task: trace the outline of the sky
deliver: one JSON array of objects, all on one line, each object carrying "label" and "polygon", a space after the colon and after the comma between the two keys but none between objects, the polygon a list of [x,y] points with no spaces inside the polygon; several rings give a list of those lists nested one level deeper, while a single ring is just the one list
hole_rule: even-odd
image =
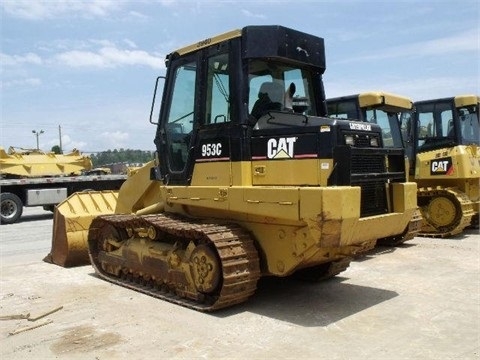
[{"label": "sky", "polygon": [[164,56],[179,48],[222,33],[249,25],[281,25],[316,35],[325,39],[327,69],[324,75],[326,97],[337,97],[367,91],[386,91],[409,97],[414,101],[447,97],[463,94],[480,94],[480,0],[369,0],[299,0],[295,1],[271,0],[253,1],[189,0],[0,0],[0,59],[1,107],[0,147],[36,148],[38,138],[40,150],[48,151],[61,142],[65,153],[75,148],[86,154],[122,148],[154,151],[155,126],[148,122],[156,76],[165,75]]}]

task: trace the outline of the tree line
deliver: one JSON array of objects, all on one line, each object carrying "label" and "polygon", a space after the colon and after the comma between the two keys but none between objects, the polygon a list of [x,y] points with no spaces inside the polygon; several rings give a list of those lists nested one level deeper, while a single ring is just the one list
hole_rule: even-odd
[{"label": "tree line", "polygon": [[96,153],[92,153],[90,156],[94,167],[101,167],[105,165],[120,163],[134,164],[135,163],[145,163],[152,160],[154,157],[154,152],[150,151],[127,149],[122,148],[117,150],[118,149],[104,151]]},{"label": "tree line", "polygon": [[[120,148],[120,149],[109,150],[90,154],[90,157],[92,161],[93,167],[101,167],[107,165],[122,163],[131,164],[141,163],[145,163],[150,161],[154,159],[154,151],[150,151],[127,149]],[[51,151],[57,154],[62,154],[60,146],[56,145],[52,147]]]}]

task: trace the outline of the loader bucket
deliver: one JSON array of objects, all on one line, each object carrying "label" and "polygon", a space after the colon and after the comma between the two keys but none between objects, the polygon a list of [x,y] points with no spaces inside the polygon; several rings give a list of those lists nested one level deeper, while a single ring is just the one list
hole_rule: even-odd
[{"label": "loader bucket", "polygon": [[53,224],[52,245],[51,251],[43,260],[63,267],[72,267],[90,264],[87,242],[89,225],[96,216],[113,214],[116,206],[118,195],[118,191],[88,191],[75,193],[59,204],[55,208]]}]

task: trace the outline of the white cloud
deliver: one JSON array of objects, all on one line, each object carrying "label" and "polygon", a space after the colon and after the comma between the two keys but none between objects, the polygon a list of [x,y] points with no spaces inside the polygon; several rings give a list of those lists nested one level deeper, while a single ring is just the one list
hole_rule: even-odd
[{"label": "white cloud", "polygon": [[56,55],[56,60],[61,64],[73,67],[107,67],[112,66],[107,64],[105,60],[99,55],[95,53],[87,51],[83,51],[73,50]]},{"label": "white cloud", "polygon": [[244,9],[241,10],[241,11],[244,16],[253,18],[262,19],[266,19],[266,16],[262,14],[254,13],[251,12],[251,11]]},{"label": "white cloud", "polygon": [[113,132],[104,132],[100,135],[104,140],[105,145],[106,143],[106,148],[114,148],[118,149],[121,148],[125,148],[125,146],[129,138],[129,134],[125,132],[117,131]]},{"label": "white cloud", "polygon": [[[70,152],[75,149],[77,149],[81,151],[86,148],[87,143],[83,141],[80,141],[74,140],[67,134],[62,134],[62,149],[64,153],[66,153]],[[48,142],[48,148],[50,149],[54,146],[59,145],[59,143],[58,139],[53,139],[49,141]]]},{"label": "white cloud", "polygon": [[42,20],[55,18],[67,15],[83,17],[104,17],[113,11],[117,10],[126,1],[104,0],[91,0],[87,1],[71,0],[34,0],[17,0],[15,1],[2,1],[1,5],[5,12],[11,16],[31,20]]},{"label": "white cloud", "polygon": [[[351,79],[342,81],[334,80],[336,81],[325,80],[325,87],[327,90],[327,98],[351,95],[371,91],[386,91],[409,97],[414,101],[427,100],[427,99],[447,97],[468,93],[477,94],[479,89],[475,79],[470,77],[438,76],[433,77],[427,77],[403,79],[387,79],[382,77],[371,79],[367,82],[361,79]],[[436,92],[431,92],[433,88]]]},{"label": "white cloud", "polygon": [[92,44],[104,47],[111,47],[115,46],[115,43],[113,41],[105,39],[89,39],[88,41],[84,42],[84,48],[87,48],[91,46],[91,44]]},{"label": "white cloud", "polygon": [[121,41],[129,48],[124,50],[112,41],[103,39],[91,39],[79,42],[59,41],[45,45],[42,44],[40,50],[49,54],[60,49],[60,52],[48,58],[44,58],[32,52],[21,55],[11,55],[4,53],[0,53],[0,61],[3,67],[10,67],[26,65],[30,65],[59,64],[74,68],[84,67],[105,68],[114,68],[120,66],[134,66],[138,65],[150,67],[154,69],[164,69],[164,55],[156,53],[151,53],[137,49],[136,42],[126,38]]},{"label": "white cloud", "polygon": [[455,53],[477,51],[479,50],[479,39],[478,31],[475,29],[473,30],[460,33],[451,36],[415,43],[408,45],[391,48],[389,52],[387,49],[386,53],[390,53],[388,57],[407,56],[422,56],[441,55]]},{"label": "white cloud", "polygon": [[129,39],[125,39],[123,40],[129,47],[134,48],[136,49],[137,47],[136,43],[133,41]]},{"label": "white cloud", "polygon": [[382,47],[381,51],[368,55],[352,57],[335,63],[347,63],[361,61],[369,61],[392,58],[414,58],[428,56],[432,56],[452,54],[458,54],[464,52],[480,52],[480,46],[479,35],[477,29],[458,33],[451,36],[399,46],[387,47]]},{"label": "white cloud", "polygon": [[81,51],[75,50],[62,53],[55,56],[55,61],[61,64],[72,67],[86,67],[109,68],[113,68],[118,66],[133,65],[139,65],[148,66],[155,69],[164,69],[164,61],[163,57],[157,54],[152,55],[142,50],[128,50],[120,49],[110,46],[100,48],[97,52],[89,51]]},{"label": "white cloud", "polygon": [[128,15],[130,18],[134,18],[140,20],[147,20],[148,18],[149,17],[139,12],[135,11],[130,11],[128,14]]},{"label": "white cloud", "polygon": [[176,5],[174,4],[179,1],[175,0],[157,0],[157,2],[166,7],[167,7],[171,6]]},{"label": "white cloud", "polygon": [[0,81],[1,87],[1,88],[22,87],[28,87],[28,88],[40,86],[42,82],[39,78],[26,78],[22,79],[18,79],[7,81]]},{"label": "white cloud", "polygon": [[392,91],[402,94],[406,94],[411,97],[416,101],[423,100],[432,99],[432,89],[435,89],[435,98],[448,97],[468,93],[477,94],[479,89],[476,79],[469,77],[434,76],[436,77],[428,77],[417,79],[412,79],[400,81],[391,84],[392,86]]},{"label": "white cloud", "polygon": [[24,55],[9,55],[2,53],[0,53],[0,61],[3,67],[4,66],[14,66],[22,64],[26,64],[41,65],[43,61],[42,61],[41,57],[36,54],[32,53],[28,53]]}]

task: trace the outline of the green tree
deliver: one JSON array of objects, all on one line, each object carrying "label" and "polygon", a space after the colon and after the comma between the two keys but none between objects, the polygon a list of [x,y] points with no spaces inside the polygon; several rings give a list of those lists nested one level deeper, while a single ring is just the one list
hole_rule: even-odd
[{"label": "green tree", "polygon": [[94,167],[101,167],[105,165],[109,165],[119,163],[131,164],[136,163],[145,163],[152,160],[154,157],[154,152],[150,151],[127,149],[119,149],[109,150],[97,153],[91,154],[91,159]]}]

